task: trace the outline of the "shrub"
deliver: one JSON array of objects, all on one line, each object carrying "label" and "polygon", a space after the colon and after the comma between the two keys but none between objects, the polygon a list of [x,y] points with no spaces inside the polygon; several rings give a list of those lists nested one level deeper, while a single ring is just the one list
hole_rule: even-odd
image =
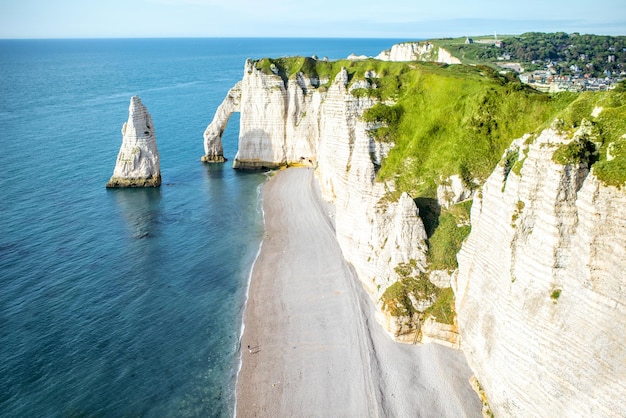
[{"label": "shrub", "polygon": [[595,174],[604,184],[614,186],[620,188],[626,184],[626,140],[622,140],[609,144],[613,158],[612,160],[603,160],[594,165]]},{"label": "shrub", "polygon": [[452,206],[448,211],[443,211],[438,220],[438,225],[433,234],[428,240],[429,248],[428,254],[429,268],[432,270],[438,269],[453,270],[458,266],[456,256],[463,242],[470,232],[471,228],[467,223],[471,206],[471,201]]},{"label": "shrub", "polygon": [[363,121],[369,122],[382,123],[389,126],[397,126],[401,119],[403,113],[403,109],[401,105],[396,105],[390,106],[383,103],[378,103],[365,111],[363,115]]},{"label": "shrub", "polygon": [[552,159],[555,162],[562,165],[579,164],[585,164],[590,165],[597,160],[597,154],[595,144],[587,139],[581,138],[559,146],[553,154]]}]

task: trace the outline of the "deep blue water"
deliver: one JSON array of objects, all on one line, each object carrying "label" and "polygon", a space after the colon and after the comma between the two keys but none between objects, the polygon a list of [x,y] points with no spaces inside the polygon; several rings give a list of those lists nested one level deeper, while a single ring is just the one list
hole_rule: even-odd
[{"label": "deep blue water", "polygon": [[[262,221],[258,209],[258,186],[266,179],[262,173],[233,171],[229,163],[209,166],[198,162],[203,153],[202,134],[227,91],[240,79],[246,57],[313,55],[341,58],[351,53],[373,55],[393,44],[395,40],[313,39],[147,39],[139,40],[0,40],[0,416],[16,417],[35,416],[232,416],[236,373],[239,362],[238,342],[249,272],[262,236]],[[152,115],[160,154],[163,187],[149,190],[108,190],[103,187],[113,172],[130,97],[137,93]],[[225,155],[232,160],[237,148],[238,118],[234,115],[224,136]]]}]

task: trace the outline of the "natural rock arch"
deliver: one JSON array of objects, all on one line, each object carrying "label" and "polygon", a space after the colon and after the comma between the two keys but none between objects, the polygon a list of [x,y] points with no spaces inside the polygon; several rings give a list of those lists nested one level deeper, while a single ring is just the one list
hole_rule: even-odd
[{"label": "natural rock arch", "polygon": [[204,162],[225,162],[226,160],[223,154],[222,135],[233,112],[240,112],[241,96],[241,80],[230,89],[225,98],[218,108],[211,123],[207,127],[204,133],[204,145],[205,155],[200,159]]}]

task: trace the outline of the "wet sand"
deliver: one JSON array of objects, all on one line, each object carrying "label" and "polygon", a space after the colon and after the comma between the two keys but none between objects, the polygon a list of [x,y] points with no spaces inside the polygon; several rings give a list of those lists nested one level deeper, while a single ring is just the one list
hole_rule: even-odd
[{"label": "wet sand", "polygon": [[253,270],[244,317],[244,331],[241,344],[242,366],[238,376],[236,413],[238,417],[291,417],[295,416],[336,417],[416,417],[480,417],[480,401],[468,383],[471,373],[462,352],[434,344],[415,346],[399,344],[392,341],[374,320],[374,305],[359,283],[352,269],[344,260],[335,236],[327,205],[321,201],[312,169],[289,169],[278,173],[264,186],[262,194],[265,222],[265,237]]}]

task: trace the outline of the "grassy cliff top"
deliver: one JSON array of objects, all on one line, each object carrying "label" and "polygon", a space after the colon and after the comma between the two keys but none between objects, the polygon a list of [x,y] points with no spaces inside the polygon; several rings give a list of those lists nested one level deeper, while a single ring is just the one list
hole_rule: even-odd
[{"label": "grassy cliff top", "polygon": [[[611,92],[593,93],[588,92],[580,94],[564,111],[559,114],[558,127],[567,133],[571,134],[585,122],[589,127],[589,133],[573,143],[561,148],[552,158],[559,163],[568,163],[567,159],[559,161],[559,153],[577,148],[593,155],[587,161],[592,166],[597,177],[605,184],[621,188],[626,186],[626,90],[622,85]],[[580,155],[569,155],[574,162],[578,162]]]}]

